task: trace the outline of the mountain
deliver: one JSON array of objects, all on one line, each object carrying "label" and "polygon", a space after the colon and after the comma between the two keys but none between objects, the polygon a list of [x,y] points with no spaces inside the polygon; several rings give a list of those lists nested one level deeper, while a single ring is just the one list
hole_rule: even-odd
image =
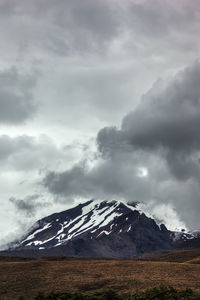
[{"label": "mountain", "polygon": [[163,224],[159,225],[154,219],[147,217],[141,209],[140,203],[128,204],[117,201],[107,201],[97,202],[93,200],[80,204],[73,208],[62,212],[53,214],[38,221],[34,225],[23,239],[10,247],[8,251],[11,255],[32,256],[57,256],[80,257],[107,257],[114,258],[118,257],[129,258],[147,252],[155,251],[161,249],[168,249],[172,248],[174,235]]}]

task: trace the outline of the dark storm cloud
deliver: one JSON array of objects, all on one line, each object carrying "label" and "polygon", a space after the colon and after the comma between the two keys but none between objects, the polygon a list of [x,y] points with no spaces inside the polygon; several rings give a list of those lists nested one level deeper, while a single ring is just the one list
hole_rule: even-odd
[{"label": "dark storm cloud", "polygon": [[173,175],[180,180],[184,180],[194,177],[199,178],[200,174],[198,150],[200,149],[200,65],[197,61],[195,64],[181,72],[167,83],[157,82],[152,89],[143,98],[140,105],[131,113],[124,118],[122,124],[122,128],[110,127],[104,128],[98,133],[97,142],[99,151],[105,160],[95,167],[89,170],[84,166],[78,165],[71,169],[63,173],[50,172],[44,180],[44,184],[52,193],[72,196],[81,195],[87,196],[95,193],[114,194],[129,194],[130,187],[137,177],[137,167],[143,164],[152,164],[143,157],[152,155],[151,153],[166,160]]},{"label": "dark storm cloud", "polygon": [[119,151],[123,147],[123,151],[130,148],[131,145],[133,150],[142,149],[148,151],[156,151],[159,149],[162,155],[167,159],[170,169],[177,178],[182,179],[186,179],[192,176],[199,177],[200,173],[199,166],[199,158],[196,152],[200,151],[200,62],[195,62],[192,66],[185,69],[167,83],[158,81],[148,93],[144,95],[140,104],[133,112],[129,114],[123,119],[121,129],[111,128],[104,128],[99,132],[97,140],[99,146],[99,150],[103,153],[108,153],[112,154]]},{"label": "dark storm cloud", "polygon": [[125,147],[126,148],[128,149],[128,145],[126,140],[124,137],[122,132],[115,127],[106,127],[99,131],[97,138],[98,148],[101,154],[105,157],[110,155],[112,156],[117,152],[123,152]]},{"label": "dark storm cloud", "polygon": [[32,117],[36,110],[36,105],[31,92],[36,83],[36,79],[35,75],[25,74],[20,74],[18,70],[14,67],[7,70],[0,71],[0,123],[9,124],[18,124],[22,123],[28,119]]},{"label": "dark storm cloud", "polygon": [[135,111],[124,118],[122,125],[122,131],[133,145],[144,148],[164,147],[173,150],[189,152],[200,148],[200,131],[198,130],[200,125],[200,63],[196,62],[193,66],[186,69],[168,83],[167,86],[162,86],[162,82],[157,82],[150,92],[143,97],[142,102]]},{"label": "dark storm cloud", "polygon": [[[43,180],[43,184],[52,194],[64,197],[69,201],[75,197],[86,198],[90,197],[98,199],[107,198],[126,198],[132,201],[136,201],[140,198],[146,199],[149,194],[151,187],[148,182],[144,183],[138,176],[137,163],[137,157],[132,157],[122,156],[111,160],[103,161],[97,166],[89,170],[87,167],[81,164],[77,165],[70,169],[64,172],[49,172]],[[131,164],[135,162],[135,166]],[[135,185],[132,185],[134,181]]]},{"label": "dark storm cloud", "polygon": [[43,181],[44,186],[48,188],[48,189],[51,193],[60,195],[64,195],[72,197],[79,195],[86,196],[96,189],[92,182],[88,181],[87,177],[87,173],[83,165],[77,165],[79,166],[75,166],[69,170],[61,173],[53,172],[49,172],[46,176]]},{"label": "dark storm cloud", "polygon": [[[52,194],[69,199],[76,197],[113,198],[124,198],[130,201],[143,201],[147,203],[153,201],[157,205],[161,203],[173,205],[190,227],[194,227],[198,219],[199,199],[197,195],[200,190],[198,186],[200,175],[200,167],[199,163],[200,151],[200,66],[199,62],[195,62],[192,66],[188,67],[166,82],[158,81],[148,93],[144,95],[141,102],[132,113],[128,114],[123,120],[121,130],[114,127],[103,128],[98,134],[97,139],[99,158],[92,168],[80,163],[64,172],[49,172],[43,180],[43,184]],[[141,176],[141,170],[144,166],[148,171],[146,176]],[[190,211],[190,217],[184,210]],[[191,207],[194,209],[192,214]]]}]

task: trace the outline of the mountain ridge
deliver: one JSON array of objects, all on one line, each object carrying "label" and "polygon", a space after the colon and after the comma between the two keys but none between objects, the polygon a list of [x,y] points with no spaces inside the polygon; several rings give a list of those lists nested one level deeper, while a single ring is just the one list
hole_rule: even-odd
[{"label": "mountain ridge", "polygon": [[28,253],[32,256],[56,256],[89,257],[104,257],[117,258],[115,257],[127,258],[134,257],[141,254],[162,249],[172,249],[174,240],[189,239],[194,236],[184,232],[175,233],[167,229],[164,224],[158,224],[154,219],[149,217],[142,211],[140,203],[126,203],[114,200],[108,201],[105,200],[98,202],[94,200],[89,200],[70,209],[57,213],[52,214],[37,221],[27,234],[19,241],[9,247],[8,251],[11,255],[16,252],[21,255],[23,253]]}]

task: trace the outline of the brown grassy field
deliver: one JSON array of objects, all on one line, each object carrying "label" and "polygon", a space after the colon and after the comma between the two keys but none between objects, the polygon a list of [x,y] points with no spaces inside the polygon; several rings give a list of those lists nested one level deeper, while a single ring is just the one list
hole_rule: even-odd
[{"label": "brown grassy field", "polygon": [[181,263],[185,262],[196,263],[200,263],[200,249],[196,249],[194,250],[182,250],[176,251],[162,251],[165,253],[160,252],[156,252],[148,254],[146,254],[140,257],[141,260],[159,261],[168,262],[177,262]]},{"label": "brown grassy field", "polygon": [[188,287],[200,292],[200,264],[148,261],[126,260],[86,259],[64,259],[52,260],[48,259],[26,260],[10,260],[2,259],[0,262],[0,296],[6,299],[17,299],[19,295],[29,296],[33,296],[39,291],[48,292],[52,290],[64,291],[69,290],[89,290],[103,288],[112,288],[122,293],[134,292],[136,290],[144,289],[162,284],[170,285],[177,288],[181,288]]}]

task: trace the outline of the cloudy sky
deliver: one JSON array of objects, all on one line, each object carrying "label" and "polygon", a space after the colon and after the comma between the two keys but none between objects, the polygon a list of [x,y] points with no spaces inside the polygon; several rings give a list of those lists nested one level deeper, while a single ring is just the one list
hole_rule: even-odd
[{"label": "cloudy sky", "polygon": [[0,177],[0,246],[23,233],[35,220],[46,215],[69,207],[88,198],[103,199],[119,199],[127,201],[143,201],[153,213],[162,219],[192,229],[200,229],[199,213],[200,209],[200,57],[200,4],[198,0],[172,0],[36,0],[32,1],[20,0],[0,0]]}]

